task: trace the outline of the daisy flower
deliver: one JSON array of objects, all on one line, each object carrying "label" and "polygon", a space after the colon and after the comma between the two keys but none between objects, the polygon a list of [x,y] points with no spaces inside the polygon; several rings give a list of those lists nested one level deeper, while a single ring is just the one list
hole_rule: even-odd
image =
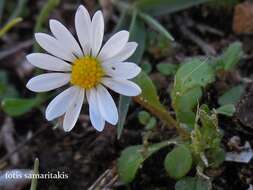
[{"label": "daisy flower", "polygon": [[49,23],[52,36],[44,33],[36,33],[35,38],[40,46],[49,53],[32,53],[27,56],[28,61],[33,65],[39,68],[54,72],[39,75],[29,80],[26,86],[32,91],[37,92],[45,92],[50,91],[68,84],[70,86],[54,98],[49,104],[46,109],[46,119],[50,121],[64,115],[63,124],[63,129],[68,132],[74,127],[78,119],[85,97],[89,105],[89,113],[91,122],[95,129],[99,131],[103,130],[105,125],[105,121],[114,125],[118,122],[118,112],[115,103],[106,87],[120,94],[127,96],[136,96],[140,94],[141,90],[139,86],[129,80],[137,76],[141,70],[135,63],[125,62],[135,51],[137,47],[137,43],[133,42],[128,42],[129,38],[129,31],[120,31],[113,35],[101,49],[104,33],[104,19],[101,11],[97,11],[94,15],[92,19],[84,6],[80,6],[77,10],[75,16],[75,28],[79,43],[76,40],[66,27],[57,20],[50,20]]}]

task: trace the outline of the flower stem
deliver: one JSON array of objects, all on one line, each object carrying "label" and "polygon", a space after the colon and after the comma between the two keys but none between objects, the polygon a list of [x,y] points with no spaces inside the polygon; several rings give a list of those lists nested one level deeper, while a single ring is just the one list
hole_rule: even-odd
[{"label": "flower stem", "polygon": [[151,106],[153,105],[146,101],[144,101],[138,96],[133,98],[135,102],[139,103],[141,105],[148,110],[154,115],[157,117],[167,125],[165,126],[171,129],[171,128],[175,128],[180,136],[184,139],[188,139],[190,138],[190,134],[184,129],[179,126],[179,124],[171,115],[165,108],[161,107],[157,108],[159,107]]}]

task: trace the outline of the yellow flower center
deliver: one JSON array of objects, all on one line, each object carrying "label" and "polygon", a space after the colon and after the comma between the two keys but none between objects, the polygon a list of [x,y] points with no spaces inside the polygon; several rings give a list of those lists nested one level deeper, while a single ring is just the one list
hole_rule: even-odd
[{"label": "yellow flower center", "polygon": [[86,57],[79,58],[73,62],[72,68],[71,79],[71,84],[79,86],[86,89],[90,89],[94,87],[98,84],[100,83],[101,79],[104,75],[104,72],[99,61],[95,58],[88,56],[84,56]]}]

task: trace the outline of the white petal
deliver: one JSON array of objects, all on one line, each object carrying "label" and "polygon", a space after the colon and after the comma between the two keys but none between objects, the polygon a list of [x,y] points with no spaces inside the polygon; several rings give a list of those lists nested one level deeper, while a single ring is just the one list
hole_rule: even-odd
[{"label": "white petal", "polygon": [[44,92],[52,90],[60,87],[68,83],[70,80],[71,75],[66,73],[48,73],[46,74],[42,74],[32,78],[32,79],[29,80],[26,86],[29,90],[36,92]]},{"label": "white petal", "polygon": [[103,78],[102,81],[103,84],[114,91],[120,94],[127,96],[136,96],[140,94],[141,92],[141,91],[140,87],[133,82],[123,79],[104,78]]},{"label": "white petal", "polygon": [[99,111],[96,92],[96,89],[92,89],[88,91],[87,92],[87,98],[89,105],[89,113],[91,122],[93,126],[97,131],[101,131],[103,130],[105,125],[105,121],[102,117]]},{"label": "white petal", "polygon": [[90,43],[91,35],[91,20],[90,16],[88,12],[84,6],[80,5],[76,12],[75,17],[75,27],[78,38],[81,45],[84,53],[85,55],[89,54],[91,46],[91,41]]},{"label": "white petal", "polygon": [[63,129],[68,132],[72,130],[76,123],[80,114],[81,109],[83,104],[84,98],[84,89],[79,88],[79,92],[77,96],[76,95],[74,100],[69,107],[69,108],[64,117],[63,125]]},{"label": "white petal", "polygon": [[117,108],[114,101],[109,93],[103,86],[99,85],[98,84],[97,91],[97,97],[99,109],[102,116],[106,121],[114,125],[118,122],[118,113]]},{"label": "white petal", "polygon": [[107,75],[111,76],[116,78],[129,79],[136,77],[141,71],[141,69],[137,64],[129,62],[123,62],[119,63],[111,63],[105,64],[103,63],[102,65]]},{"label": "white petal", "polygon": [[71,65],[64,61],[60,59],[55,57],[48,54],[40,53],[33,53],[26,56],[27,60],[33,65],[39,68],[52,71],[71,71]]},{"label": "white petal", "polygon": [[76,59],[74,55],[63,46],[60,44],[58,40],[51,36],[44,33],[36,33],[35,36],[35,38],[39,45],[45,50],[51,54],[68,61],[72,62]]},{"label": "white petal", "polygon": [[46,118],[49,122],[50,121],[64,114],[68,109],[70,105],[73,101],[75,97],[79,91],[79,88],[74,86],[72,86],[61,93],[54,98],[49,104],[46,109]]},{"label": "white petal", "polygon": [[105,60],[114,56],[120,52],[125,46],[129,38],[129,32],[125,31],[120,31],[112,36],[105,44],[101,50],[99,54],[99,57],[101,61]]},{"label": "white petal", "polygon": [[52,19],[49,21],[50,29],[51,31],[60,44],[64,47],[70,49],[68,50],[74,54],[79,57],[83,56],[83,54],[81,49],[79,45],[73,36],[70,32],[63,24],[56,20]]},{"label": "white petal", "polygon": [[105,64],[107,63],[111,63],[122,62],[128,59],[135,51],[137,47],[138,46],[136,42],[128,42],[125,46],[119,53],[112,57],[102,61],[106,62],[105,63]]},{"label": "white petal", "polygon": [[104,19],[101,11],[97,11],[93,17],[91,27],[91,42],[92,54],[95,58],[97,56],[101,47],[103,39],[104,33]]}]

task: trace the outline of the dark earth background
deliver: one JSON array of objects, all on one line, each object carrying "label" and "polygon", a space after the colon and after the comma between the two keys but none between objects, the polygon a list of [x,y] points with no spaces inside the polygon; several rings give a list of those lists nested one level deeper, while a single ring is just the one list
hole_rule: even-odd
[{"label": "dark earth background", "polygon": [[[169,148],[162,149],[147,160],[133,182],[126,186],[118,180],[116,170],[116,162],[122,149],[130,145],[141,144],[143,127],[137,119],[137,114],[142,109],[139,105],[132,103],[128,114],[127,121],[122,137],[117,141],[116,127],[108,125],[102,133],[98,133],[90,125],[87,106],[84,107],[78,123],[69,134],[58,128],[53,130],[54,124],[46,121],[44,117],[45,106],[35,109],[22,116],[10,118],[0,109],[0,170],[15,169],[32,169],[35,158],[38,157],[40,161],[40,172],[45,173],[58,171],[68,173],[69,178],[64,180],[39,180],[38,189],[62,190],[67,189],[88,189],[103,173],[107,171],[104,181],[99,189],[136,190],[157,190],[174,189],[175,181],[168,177],[163,166],[163,161]],[[223,3],[216,1],[169,15],[164,15],[157,18],[171,33],[176,41],[172,43],[166,43],[151,29],[147,28],[149,34],[144,58],[141,64],[149,63],[152,69],[149,74],[157,87],[161,101],[171,110],[169,93],[170,87],[173,83],[173,76],[165,76],[156,69],[156,65],[161,62],[179,64],[186,58],[199,55],[219,55],[231,43],[235,41],[242,42],[245,55],[236,69],[222,77],[218,76],[216,82],[207,88],[201,101],[205,102],[211,107],[218,107],[217,98],[230,88],[238,84],[244,84],[245,91],[236,107],[236,114],[232,117],[219,117],[219,125],[224,132],[223,147],[227,150],[231,149],[231,139],[238,146],[242,146],[248,140],[253,147],[253,88],[252,84],[253,64],[253,6],[250,2],[246,5],[241,1]],[[28,1],[22,12],[23,21],[16,26],[0,40],[0,70],[7,72],[9,84],[14,86],[22,97],[34,97],[34,93],[28,91],[25,86],[29,78],[34,75],[34,68],[26,61],[25,56],[32,51],[34,27],[36,17],[46,0]],[[247,164],[231,162],[226,162],[219,168],[208,172],[214,177],[213,189],[222,190],[247,190],[253,181],[253,161]],[[74,17],[75,11],[79,4],[84,4],[92,14],[100,7],[100,3],[92,0],[86,1],[78,1],[62,0],[59,6],[52,11],[49,18],[57,18],[74,32]],[[102,7],[104,11],[108,11],[106,30],[107,37],[112,32],[119,19],[119,11],[109,3]],[[157,142],[174,136],[175,132],[166,128],[158,122],[158,132],[152,141]],[[7,20],[8,16],[16,5],[15,1],[6,1],[6,9],[3,15],[3,21]],[[14,189],[29,189],[29,184],[18,184]],[[14,154],[8,154],[8,146],[12,146],[17,149]],[[207,49],[200,45],[196,44],[196,38],[202,40]],[[196,37],[191,39],[184,28]],[[239,12],[234,11],[238,5],[242,7]],[[5,135],[11,138],[11,143],[3,137]],[[4,130],[5,125],[10,125],[9,130]],[[193,175],[196,171],[191,171],[189,175]],[[46,22],[45,31],[49,28]],[[240,19],[234,19],[238,14]]]}]

